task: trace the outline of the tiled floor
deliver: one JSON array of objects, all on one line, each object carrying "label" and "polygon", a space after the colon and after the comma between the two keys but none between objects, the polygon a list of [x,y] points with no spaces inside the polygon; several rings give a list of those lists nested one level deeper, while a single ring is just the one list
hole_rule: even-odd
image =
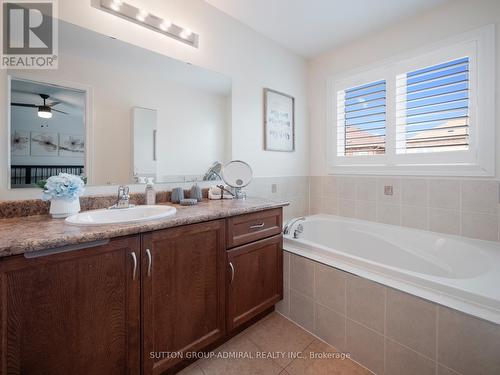
[{"label": "tiled floor", "polygon": [[[337,350],[331,346],[321,341],[292,322],[275,312],[271,314],[238,335],[214,351],[214,353],[243,353],[243,358],[230,359],[213,357],[199,360],[181,372],[182,375],[213,375],[226,374],[251,375],[255,374],[308,375],[368,375],[372,373],[349,359],[317,358],[318,354],[331,357]],[[268,354],[273,353],[272,358],[263,358],[259,353]],[[283,351],[292,355],[282,355]]]}]

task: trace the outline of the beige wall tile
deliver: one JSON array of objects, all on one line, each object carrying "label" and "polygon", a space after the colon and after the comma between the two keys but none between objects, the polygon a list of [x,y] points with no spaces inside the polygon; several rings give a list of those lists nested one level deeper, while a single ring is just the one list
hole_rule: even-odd
[{"label": "beige wall tile", "polygon": [[384,334],[385,302],[386,294],[385,287],[371,281],[352,275],[347,275],[347,317],[379,332]]},{"label": "beige wall tile", "polygon": [[311,196],[310,199],[310,208],[309,213],[313,215],[316,214],[318,214],[324,212],[323,209],[323,200],[321,196]]},{"label": "beige wall tile", "polygon": [[319,304],[316,304],[315,309],[315,314],[314,333],[326,342],[340,350],[345,348],[345,337],[346,319],[344,315],[342,315]]},{"label": "beige wall tile", "polygon": [[362,220],[376,221],[376,215],[377,209],[376,202],[368,201],[356,201],[355,204],[355,217]]},{"label": "beige wall tile", "polygon": [[324,195],[323,192],[323,178],[325,177],[319,176],[314,176],[310,177],[310,193],[311,197],[315,196],[319,196],[320,197]]},{"label": "beige wall tile", "polygon": [[386,339],[386,352],[385,375],[435,375],[436,369],[436,363],[429,359],[388,339]]},{"label": "beige wall tile", "polygon": [[377,221],[382,223],[394,225],[401,225],[401,205],[377,204]]},{"label": "beige wall tile", "polygon": [[353,200],[343,199],[339,199],[338,202],[338,215],[346,217],[355,217],[355,201]]},{"label": "beige wall tile", "polygon": [[460,232],[460,212],[453,210],[439,209],[429,208],[429,230],[435,232],[458,235]]},{"label": "beige wall tile", "polygon": [[467,180],[462,181],[462,211],[477,212],[496,214],[499,201],[499,182],[495,181]]},{"label": "beige wall tile", "polygon": [[331,267],[316,262],[315,267],[315,300],[320,303],[342,314],[345,314],[346,302],[346,273]]},{"label": "beige wall tile", "polygon": [[404,178],[402,181],[402,204],[406,205],[417,206],[428,206],[428,179],[408,179]]},{"label": "beige wall tile", "polygon": [[291,289],[290,296],[290,318],[297,323],[312,333],[314,330],[314,304],[313,299]]},{"label": "beige wall tile", "polygon": [[429,182],[429,206],[435,208],[441,208],[458,210],[460,207],[460,180],[442,179],[430,179]]},{"label": "beige wall tile", "polygon": [[383,374],[384,370],[384,337],[381,335],[352,321],[348,319],[346,327],[346,351],[351,352],[353,358],[377,374]]},{"label": "beige wall tile", "polygon": [[371,201],[376,201],[377,194],[377,182],[376,178],[372,177],[358,177],[356,180],[356,200]]},{"label": "beige wall tile", "polygon": [[476,213],[462,212],[462,225],[461,232],[463,236],[492,241],[498,241],[498,215]]},{"label": "beige wall tile", "polygon": [[335,176],[326,176],[324,177],[323,178],[323,195],[329,197],[337,197],[338,186],[337,181],[337,177]]},{"label": "beige wall tile", "polygon": [[386,326],[386,336],[391,338],[430,358],[435,359],[436,349],[436,331],[437,309],[436,305],[414,296],[388,288],[387,289]]},{"label": "beige wall tile", "polygon": [[284,287],[283,294],[283,300],[279,301],[276,305],[276,310],[283,315],[287,317],[290,317],[290,289]]},{"label": "beige wall tile", "polygon": [[290,286],[290,262],[292,255],[291,253],[287,251],[283,251],[283,271],[284,287],[289,288]]},{"label": "beige wall tile", "polygon": [[321,213],[329,214],[334,215],[338,214],[338,201],[336,197],[323,197],[320,210]]},{"label": "beige wall tile", "polygon": [[300,292],[311,298],[313,297],[314,285],[314,262],[306,258],[291,254],[290,263],[290,287],[295,290]]},{"label": "beige wall tile", "polygon": [[[381,177],[377,179],[377,201],[386,204],[400,204],[401,200],[401,179],[397,178]],[[384,195],[384,186],[393,186],[393,195]]]},{"label": "beige wall tile", "polygon": [[337,177],[338,198],[343,199],[348,199],[353,200],[355,199],[356,179],[355,177],[346,176]]},{"label": "beige wall tile", "polygon": [[500,374],[500,357],[499,353],[500,343],[500,326],[475,318],[451,309],[443,307],[439,307],[438,342],[438,361],[444,365],[461,373],[466,374]]},{"label": "beige wall tile", "polygon": [[427,207],[415,206],[407,206],[403,205],[401,213],[402,226],[425,230],[428,229],[428,211]]}]

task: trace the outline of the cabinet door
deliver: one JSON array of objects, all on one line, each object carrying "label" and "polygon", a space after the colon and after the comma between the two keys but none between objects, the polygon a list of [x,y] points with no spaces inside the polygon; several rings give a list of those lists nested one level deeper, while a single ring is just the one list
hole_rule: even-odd
[{"label": "cabinet door", "polygon": [[229,332],[275,304],[282,299],[283,291],[283,276],[282,266],[283,262],[282,245],[282,236],[273,237],[235,248],[227,252],[228,266],[229,275],[227,285],[228,292],[227,315],[227,325]]},{"label": "cabinet door", "polygon": [[222,337],[225,332],[224,316],[225,274],[224,221],[213,221],[154,232],[144,236],[142,259],[143,273],[143,313],[142,317],[144,348],[143,358],[144,374],[158,374],[170,369],[183,360],[175,353],[198,351]]},{"label": "cabinet door", "polygon": [[140,374],[140,280],[138,267],[134,278],[133,253],[139,262],[140,242],[138,236],[113,241],[102,246],[30,259],[19,257],[6,258],[0,262],[0,284],[1,290],[0,307],[3,315],[0,321],[1,346],[0,359],[0,374],[73,374]]}]

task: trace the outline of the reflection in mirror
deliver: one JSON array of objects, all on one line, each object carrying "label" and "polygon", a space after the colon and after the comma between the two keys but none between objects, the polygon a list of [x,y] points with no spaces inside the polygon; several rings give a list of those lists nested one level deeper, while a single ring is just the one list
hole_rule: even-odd
[{"label": "reflection in mirror", "polygon": [[[59,57],[58,70],[9,70],[12,86],[11,103],[23,103],[30,106],[11,106],[11,187],[31,186],[38,178],[44,178],[62,171],[84,175],[92,185],[137,183],[140,177],[155,177],[155,182],[173,182],[202,180],[208,168],[216,161],[224,163],[230,160],[231,80],[227,77],[61,21],[59,25]],[[18,119],[22,110],[32,117],[31,123]],[[28,172],[27,166],[41,167],[34,172]],[[33,178],[27,179],[26,174],[34,173]],[[47,143],[43,148],[36,142]],[[19,87],[15,85],[30,85],[33,87]],[[75,149],[66,150],[68,144]],[[45,99],[39,94],[48,95]]]},{"label": "reflection in mirror", "polygon": [[133,110],[133,151],[134,161],[133,165],[134,171],[134,176],[138,182],[143,182],[145,179],[138,180],[142,177],[150,177],[157,178],[156,147],[157,119],[157,111],[149,109],[135,107]]},{"label": "reflection in mirror", "polygon": [[41,83],[33,81],[11,78],[10,87],[11,109],[10,113],[11,123],[11,188],[31,187],[39,181],[62,172],[78,175],[84,175],[85,161],[85,126],[84,122],[85,92],[76,89]]}]

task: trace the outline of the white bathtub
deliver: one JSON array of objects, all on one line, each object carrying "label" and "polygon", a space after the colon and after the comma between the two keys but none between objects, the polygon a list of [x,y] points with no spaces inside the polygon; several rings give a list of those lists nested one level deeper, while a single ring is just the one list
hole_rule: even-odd
[{"label": "white bathtub", "polygon": [[284,246],[285,250],[403,291],[493,322],[500,325],[500,243],[478,240],[359,220],[321,214],[307,217],[303,224],[304,230],[299,239],[293,239],[291,235],[285,236]]}]

